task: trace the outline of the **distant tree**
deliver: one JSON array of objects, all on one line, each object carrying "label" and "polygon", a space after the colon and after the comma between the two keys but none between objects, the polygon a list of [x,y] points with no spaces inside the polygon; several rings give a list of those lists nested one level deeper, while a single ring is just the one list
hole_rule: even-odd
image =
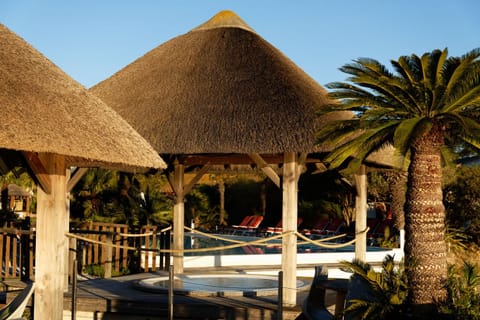
[{"label": "distant tree", "polygon": [[251,215],[258,213],[261,213],[261,185],[258,181],[244,177],[240,177],[236,180],[232,180],[225,183],[225,209],[229,214],[229,224],[239,223],[244,216]]},{"label": "distant tree", "polygon": [[98,168],[90,168],[73,189],[71,193],[71,216],[78,219],[95,221],[102,217],[111,217],[118,214],[117,191],[119,180],[119,175],[117,171]]},{"label": "distant tree", "polygon": [[367,185],[368,183],[367,193],[368,191],[368,197],[371,201],[376,202],[391,202],[391,196],[388,179],[388,175],[386,172],[370,171],[367,176],[368,180]]},{"label": "distant tree", "polygon": [[461,166],[454,171],[449,180],[445,182],[443,189],[444,197],[444,202],[446,209],[448,222],[450,226],[456,228],[464,230],[477,244],[480,244],[480,164],[473,166]]}]

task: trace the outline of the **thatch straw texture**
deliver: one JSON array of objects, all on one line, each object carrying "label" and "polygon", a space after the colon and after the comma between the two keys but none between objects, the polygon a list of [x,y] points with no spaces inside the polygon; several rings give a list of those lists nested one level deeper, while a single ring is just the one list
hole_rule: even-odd
[{"label": "thatch straw texture", "polygon": [[26,197],[32,197],[32,194],[25,190],[21,187],[15,184],[8,184],[7,189],[8,187],[8,194],[9,196]]},{"label": "thatch straw texture", "polygon": [[327,93],[321,86],[278,50],[257,34],[231,11],[225,11],[218,14],[207,22],[187,33],[170,40],[149,52],[107,79],[93,87],[91,91],[98,96],[121,115],[162,154],[235,153],[276,153],[290,151],[312,151],[315,141],[315,110],[323,107],[327,101]]},{"label": "thatch straw texture", "polygon": [[161,168],[165,166],[164,162],[146,141],[125,121],[99,99],[90,93],[17,35],[4,26],[0,24],[0,106],[2,113],[0,120],[0,148],[15,150],[57,154],[66,156],[68,165],[81,167],[100,166],[119,169]]}]

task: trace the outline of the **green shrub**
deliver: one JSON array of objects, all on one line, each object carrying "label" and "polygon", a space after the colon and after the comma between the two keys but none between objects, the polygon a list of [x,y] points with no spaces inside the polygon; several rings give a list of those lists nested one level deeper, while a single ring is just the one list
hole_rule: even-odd
[{"label": "green shrub", "polygon": [[447,282],[448,299],[447,304],[441,307],[442,312],[452,315],[452,319],[475,320],[480,319],[480,295],[478,291],[480,284],[480,277],[478,269],[474,264],[464,261],[463,266],[449,266],[449,274]]},{"label": "green shrub", "polygon": [[375,271],[368,263],[364,263],[355,260],[352,262],[343,261],[342,264],[348,272],[352,272],[362,287],[357,289],[366,298],[353,298],[347,302],[347,307],[344,312],[355,319],[367,319],[371,320],[380,319],[403,319],[405,315],[406,305],[408,290],[408,283],[403,262],[396,266],[393,256],[387,255],[384,260],[380,271]]},{"label": "green shrub", "polygon": [[[375,271],[369,264],[358,261],[348,262],[341,262],[347,272],[351,272],[362,285],[362,298],[349,299],[344,313],[353,319],[366,319],[370,320],[381,319],[396,320],[394,319],[416,318],[409,313],[408,296],[408,283],[403,262],[396,266],[393,257],[388,255],[384,260],[380,271]],[[448,295],[448,300],[438,304],[438,319],[461,320],[480,320],[480,276],[478,268],[475,264],[464,261],[462,266],[449,266],[448,278],[446,284]]]}]

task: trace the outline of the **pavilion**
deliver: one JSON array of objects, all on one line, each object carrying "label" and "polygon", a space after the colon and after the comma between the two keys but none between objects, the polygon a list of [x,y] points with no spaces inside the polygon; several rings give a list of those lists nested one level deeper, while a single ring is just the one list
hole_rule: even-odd
[{"label": "pavilion", "polygon": [[[318,118],[314,113],[329,104],[326,91],[314,80],[277,49],[265,40],[232,11],[222,11],[206,22],[187,33],[165,42],[89,90],[96,95],[128,121],[155,149],[168,164],[168,172],[175,195],[174,216],[174,249],[183,250],[184,218],[184,198],[201,176],[209,171],[211,166],[248,165],[262,170],[283,192],[282,218],[284,230],[297,231],[297,186],[299,177],[308,162],[319,162],[315,137],[317,128],[331,119],[331,115],[325,118]],[[283,237],[282,250],[284,305],[296,305],[296,237],[293,233]],[[173,258],[173,266],[176,273],[183,273],[183,255],[176,253]],[[184,180],[184,172],[194,170],[197,174],[188,184]],[[273,166],[282,167],[282,175],[277,174]]]},{"label": "pavilion", "polygon": [[37,198],[35,276],[35,300],[34,315],[35,319],[59,320],[63,318],[63,295],[67,287],[67,267],[68,239],[65,235],[68,231],[69,222],[68,201],[67,195],[87,167],[103,167],[126,171],[145,171],[151,168],[164,168],[165,164],[156,151],[126,122],[100,100],[90,93],[17,35],[4,26],[0,24],[0,105],[2,112],[2,121],[0,125],[0,174],[20,166],[28,169],[38,185]]}]

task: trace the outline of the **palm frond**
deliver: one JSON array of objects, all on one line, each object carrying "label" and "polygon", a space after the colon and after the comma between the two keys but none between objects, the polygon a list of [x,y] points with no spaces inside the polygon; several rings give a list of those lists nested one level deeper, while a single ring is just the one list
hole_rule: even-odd
[{"label": "palm frond", "polygon": [[[470,106],[480,106],[480,83],[466,92],[463,92],[463,96],[459,97],[452,98],[451,103],[447,104],[440,110],[444,113],[450,112],[461,111]],[[480,67],[479,70],[480,73]]]},{"label": "palm frond", "polygon": [[465,91],[465,86],[469,87],[469,80],[473,79],[478,78],[478,73],[475,72],[477,68],[479,62],[478,60],[480,56],[480,48],[472,50],[466,54],[459,58],[454,57],[447,59],[446,63],[449,71],[447,80],[446,89],[446,95],[451,97],[454,99],[457,97],[462,96]]},{"label": "palm frond", "polygon": [[358,118],[354,119],[356,118],[348,120],[332,121],[323,126],[316,134],[316,138],[319,144],[327,147],[334,148],[342,142],[351,140],[352,136],[356,135],[358,130],[360,130],[360,122]]},{"label": "palm frond", "polygon": [[[409,90],[404,90],[405,84],[400,78],[396,77],[386,69],[387,68],[376,60],[363,58],[364,59],[357,59],[355,63],[344,66],[341,70],[352,75],[354,75],[347,80],[356,83],[373,91],[372,96],[376,92],[391,104],[395,104],[399,108],[407,108],[411,110],[418,109],[415,104],[415,99],[413,99],[409,93]],[[351,96],[351,89],[343,92],[345,96],[335,96],[340,99],[345,98],[359,98]],[[372,107],[370,104],[364,104],[367,106]],[[332,88],[332,86],[326,86]]]},{"label": "palm frond", "polygon": [[337,168],[344,164],[349,158],[353,159],[349,166],[354,170],[362,163],[366,156],[378,148],[385,143],[385,139],[393,132],[393,125],[387,122],[380,127],[374,129],[362,130],[358,130],[358,135],[352,139],[335,148],[326,158],[325,161],[333,168]]}]

